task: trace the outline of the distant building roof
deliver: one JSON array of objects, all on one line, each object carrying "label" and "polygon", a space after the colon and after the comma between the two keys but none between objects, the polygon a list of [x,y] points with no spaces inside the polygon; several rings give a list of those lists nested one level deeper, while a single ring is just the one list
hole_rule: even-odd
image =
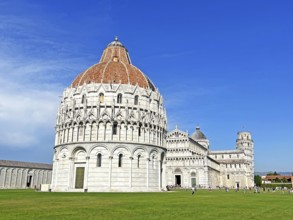
[{"label": "distant building roof", "polygon": [[41,169],[45,169],[52,170],[52,164],[38,163],[26,162],[16,161],[4,160],[0,160],[0,166],[11,167],[17,167],[26,168]]},{"label": "distant building roof", "polygon": [[264,177],[265,180],[269,180],[282,179],[288,179],[288,180],[292,178],[292,176],[282,175],[268,175]]}]

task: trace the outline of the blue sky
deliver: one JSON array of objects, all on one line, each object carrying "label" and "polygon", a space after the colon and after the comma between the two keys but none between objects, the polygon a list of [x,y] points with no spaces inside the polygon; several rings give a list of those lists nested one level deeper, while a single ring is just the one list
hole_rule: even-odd
[{"label": "blue sky", "polygon": [[133,63],[152,79],[164,97],[168,118],[168,129],[173,130],[177,124],[179,128],[192,134],[198,124],[209,139],[212,150],[234,149],[238,131],[245,130],[251,131],[255,144],[255,171],[293,171],[293,165],[293,103],[292,99],[293,67],[293,1],[250,0],[242,1],[109,1],[105,0],[99,1],[64,1],[1,0],[0,8],[0,159],[42,162],[51,163],[54,143],[54,128],[57,109],[63,89],[70,85],[75,76],[98,61],[104,48],[117,35],[129,51]]}]

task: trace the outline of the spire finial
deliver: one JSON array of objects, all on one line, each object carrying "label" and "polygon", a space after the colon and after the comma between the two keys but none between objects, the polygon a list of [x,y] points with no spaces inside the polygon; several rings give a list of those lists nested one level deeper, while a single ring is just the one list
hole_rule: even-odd
[{"label": "spire finial", "polygon": [[118,41],[118,36],[115,36],[115,41]]}]

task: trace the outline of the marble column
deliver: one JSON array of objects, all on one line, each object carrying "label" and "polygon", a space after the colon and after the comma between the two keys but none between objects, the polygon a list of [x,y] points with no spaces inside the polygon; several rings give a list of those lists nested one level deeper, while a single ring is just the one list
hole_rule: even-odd
[{"label": "marble column", "polygon": [[148,157],[146,162],[147,168],[147,174],[146,185],[148,191],[149,185],[149,163],[150,159]]},{"label": "marble column", "polygon": [[85,174],[85,178],[84,182],[85,180],[84,189],[88,190],[88,183],[89,169],[89,161],[90,157],[88,156],[87,155],[86,160]]},{"label": "marble column", "polygon": [[130,167],[129,180],[129,186],[131,189],[132,185],[132,167],[133,157],[129,157],[130,161]]},{"label": "marble column", "polygon": [[113,156],[109,156],[109,191],[111,191],[111,180],[112,168],[112,164]]}]

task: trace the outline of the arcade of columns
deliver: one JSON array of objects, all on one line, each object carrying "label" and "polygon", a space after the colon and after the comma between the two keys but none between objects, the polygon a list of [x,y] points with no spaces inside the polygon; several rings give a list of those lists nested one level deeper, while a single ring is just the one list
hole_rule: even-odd
[{"label": "arcade of columns", "polygon": [[0,172],[1,176],[0,181],[0,188],[32,188],[36,187],[39,188],[41,183],[42,184],[46,184],[51,182],[51,178],[52,172],[51,170],[46,170],[38,169],[26,168],[4,167],[0,167]]}]

